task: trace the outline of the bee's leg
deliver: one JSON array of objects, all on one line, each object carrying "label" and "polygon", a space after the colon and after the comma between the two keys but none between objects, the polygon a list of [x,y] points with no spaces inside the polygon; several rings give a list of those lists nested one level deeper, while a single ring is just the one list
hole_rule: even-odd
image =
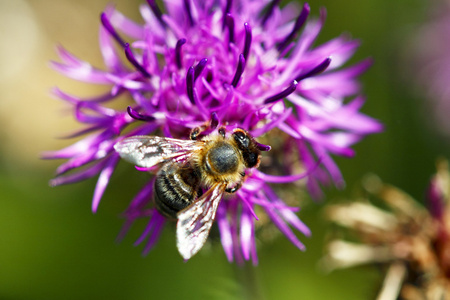
[{"label": "bee's leg", "polygon": [[[217,128],[219,121],[217,114],[218,113],[213,112],[211,115],[211,119],[209,123],[198,127],[193,128],[190,134],[190,139],[193,140],[197,140],[201,133],[207,130],[208,129],[212,129],[212,130]],[[225,136],[225,128],[220,127],[219,132],[224,138]]]},{"label": "bee's leg", "polygon": [[225,138],[226,131],[225,127],[221,126],[223,127],[221,127],[218,129],[218,133],[224,138]]},{"label": "bee's leg", "polygon": [[245,176],[246,176],[245,172],[240,173],[240,174],[242,178],[235,186],[231,187],[227,187],[225,190],[225,192],[230,193],[234,193],[242,187],[244,180]]},{"label": "bee's leg", "polygon": [[207,127],[208,126],[204,125],[202,126],[201,126],[193,128],[190,134],[190,139],[193,140],[197,140],[201,133],[205,131]]},{"label": "bee's leg", "polygon": [[230,193],[234,193],[242,187],[243,183],[243,181],[240,181],[239,183],[234,186],[230,188],[226,188],[225,191],[225,192]]}]

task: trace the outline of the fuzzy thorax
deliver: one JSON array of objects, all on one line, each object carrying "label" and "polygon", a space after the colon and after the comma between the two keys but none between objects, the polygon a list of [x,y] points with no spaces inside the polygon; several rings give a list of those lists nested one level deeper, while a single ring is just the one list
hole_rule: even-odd
[{"label": "fuzzy thorax", "polygon": [[227,187],[233,187],[242,181],[246,169],[242,153],[231,136],[222,137],[221,135],[213,135],[211,134],[201,139],[206,145],[194,153],[191,160],[195,167],[197,167],[202,175],[202,182],[205,187],[210,187],[217,183],[226,183]]}]

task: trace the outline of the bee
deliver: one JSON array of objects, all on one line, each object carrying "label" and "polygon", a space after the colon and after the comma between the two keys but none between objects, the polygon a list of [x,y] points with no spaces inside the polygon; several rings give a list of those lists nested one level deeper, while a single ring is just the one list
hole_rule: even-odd
[{"label": "bee", "polygon": [[190,140],[185,140],[155,136],[132,136],[119,141],[114,147],[122,158],[140,167],[148,168],[157,167],[157,171],[154,187],[154,199],[155,205],[159,212],[169,218],[177,221],[176,230],[177,247],[182,257],[187,260],[197,253],[203,246],[206,241],[215,218],[218,206],[225,193],[235,193],[242,185],[245,180],[247,168],[258,168],[261,157],[261,151],[268,151],[270,147],[259,143],[244,129],[236,128],[229,132],[223,126],[217,129],[212,125],[209,134],[203,135],[208,126],[197,127],[191,131]]}]

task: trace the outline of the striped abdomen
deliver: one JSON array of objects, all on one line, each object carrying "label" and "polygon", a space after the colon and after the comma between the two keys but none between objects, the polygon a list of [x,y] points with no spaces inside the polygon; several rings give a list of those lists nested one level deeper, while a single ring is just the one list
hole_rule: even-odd
[{"label": "striped abdomen", "polygon": [[178,212],[185,208],[194,201],[201,192],[200,185],[201,180],[200,173],[189,164],[181,167],[176,163],[166,163],[159,171],[156,177],[154,193],[154,197],[157,209],[164,215],[175,218]]}]

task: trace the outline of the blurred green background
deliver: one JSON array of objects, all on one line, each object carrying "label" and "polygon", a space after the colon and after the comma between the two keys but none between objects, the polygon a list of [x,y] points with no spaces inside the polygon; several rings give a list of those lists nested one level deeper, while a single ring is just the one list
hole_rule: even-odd
[{"label": "blurred green background", "polygon": [[[326,41],[346,31],[363,43],[352,61],[356,62],[369,56],[374,58],[374,66],[361,78],[367,99],[363,112],[385,123],[385,132],[366,138],[355,147],[357,154],[353,159],[335,158],[347,181],[347,189],[340,191],[329,189],[325,201],[318,203],[304,201],[300,216],[313,232],[312,238],[301,237],[308,250],[302,253],[281,236],[258,247],[259,266],[238,266],[228,263],[220,244],[207,247],[186,264],[176,251],[173,228],[166,226],[160,241],[147,257],[141,255],[142,248],[132,246],[145,224],[136,225],[122,243],[114,243],[123,221],[118,217],[146,178],[122,164],[115,174],[95,216],[90,209],[95,180],[50,189],[48,182],[60,162],[39,160],[39,152],[58,149],[72,142],[55,138],[78,127],[61,103],[49,96],[50,87],[57,86],[80,95],[95,94],[95,87],[74,82],[59,75],[48,67],[48,60],[57,59],[54,49],[60,43],[79,57],[98,66],[102,66],[98,43],[99,14],[110,0],[0,0],[0,175],[0,299],[245,299],[249,292],[256,299],[372,299],[379,287],[382,273],[367,266],[325,274],[317,265],[322,256],[327,224],[321,212],[325,204],[350,195],[362,176],[369,172],[377,173],[382,179],[407,191],[420,201],[439,155],[449,157],[449,138],[441,135],[432,125],[426,98],[415,81],[415,63],[412,53],[418,29],[429,17],[431,1],[420,0],[310,1],[313,15],[317,16],[322,5],[327,8],[328,16],[319,41]],[[138,6],[143,0],[115,0],[117,8],[127,16],[140,21]]]}]

